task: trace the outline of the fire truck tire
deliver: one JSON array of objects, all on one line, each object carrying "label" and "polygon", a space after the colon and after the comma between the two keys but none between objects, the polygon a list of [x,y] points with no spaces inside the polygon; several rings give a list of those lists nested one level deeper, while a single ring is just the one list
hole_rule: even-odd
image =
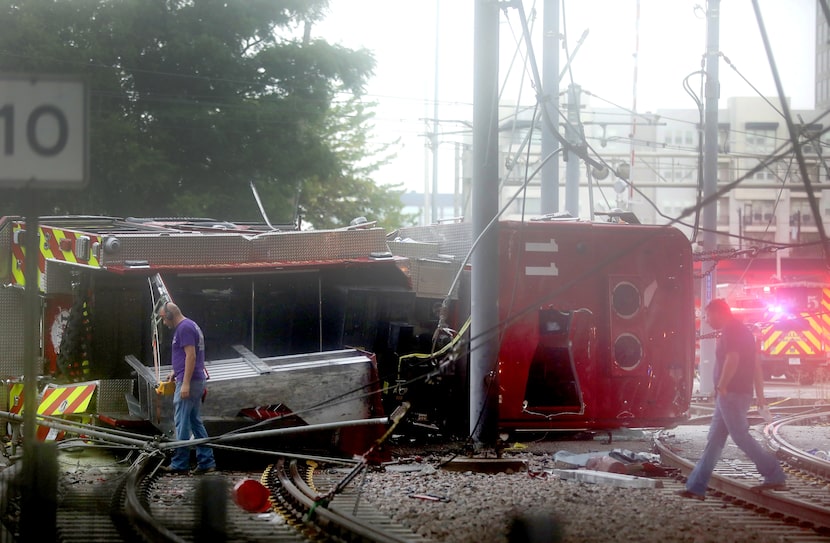
[{"label": "fire truck tire", "polygon": [[786,376],[787,378],[792,380],[798,384],[806,386],[811,385],[815,382],[815,370],[797,370],[787,371]]}]

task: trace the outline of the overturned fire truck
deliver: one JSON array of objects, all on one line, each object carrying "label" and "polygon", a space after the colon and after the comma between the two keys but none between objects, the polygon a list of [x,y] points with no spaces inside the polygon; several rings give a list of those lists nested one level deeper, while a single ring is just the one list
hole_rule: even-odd
[{"label": "overturned fire truck", "polygon": [[[86,417],[97,426],[142,427],[169,435],[172,428],[171,398],[157,393],[156,386],[169,372],[169,339],[156,314],[166,301],[174,301],[204,329],[209,380],[203,415],[211,436],[279,416],[294,426],[368,418],[408,401],[412,405],[410,428],[465,435],[468,427],[466,324],[470,315],[468,253],[472,244],[470,224],[459,223],[402,229],[389,234],[371,224],[337,230],[311,231],[201,219],[153,219],[65,216],[39,219],[38,282],[42,331],[39,415]],[[499,355],[499,425],[505,431],[591,430],[673,425],[687,417],[694,369],[694,322],[691,249],[682,234],[673,228],[546,219],[527,223],[500,223]],[[1,292],[0,371],[7,384],[3,391],[10,412],[20,412],[23,365],[21,319],[25,253],[26,220],[7,216],[0,221],[0,267],[5,279]],[[373,437],[353,428],[324,437],[346,452],[362,452]]]},{"label": "overturned fire truck", "polygon": [[[565,218],[520,222],[506,221],[499,224],[499,293],[499,334],[498,369],[499,397],[498,416],[500,429],[507,432],[533,432],[553,430],[591,430],[627,427],[662,427],[675,425],[686,417],[693,387],[695,333],[692,258],[689,242],[678,229],[634,224],[592,222]],[[393,253],[413,254],[409,246],[432,245],[435,251],[431,258],[440,260],[440,255],[466,254],[472,243],[468,224],[451,224],[401,230],[397,237],[415,243],[390,243]]]}]

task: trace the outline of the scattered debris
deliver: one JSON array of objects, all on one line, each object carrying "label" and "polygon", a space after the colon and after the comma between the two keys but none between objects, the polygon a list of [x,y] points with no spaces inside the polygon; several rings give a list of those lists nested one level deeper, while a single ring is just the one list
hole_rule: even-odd
[{"label": "scattered debris", "polygon": [[627,488],[643,488],[650,489],[663,487],[662,481],[656,479],[646,478],[623,474],[615,473],[608,473],[592,470],[563,470],[557,469],[553,472],[562,479],[588,483],[601,484]]},{"label": "scattered debris", "polygon": [[427,501],[448,502],[451,500],[446,496],[442,496],[433,494],[425,493],[420,493],[416,494],[410,494],[409,497],[415,499],[419,499]]}]

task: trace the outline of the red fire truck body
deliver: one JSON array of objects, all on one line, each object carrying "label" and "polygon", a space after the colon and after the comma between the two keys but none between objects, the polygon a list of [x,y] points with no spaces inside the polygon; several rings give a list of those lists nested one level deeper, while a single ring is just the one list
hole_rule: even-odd
[{"label": "red fire truck body", "polygon": [[563,427],[599,426],[667,426],[682,420],[688,410],[693,378],[694,352],[694,325],[691,252],[687,239],[676,229],[649,226],[564,222],[558,224],[510,223],[502,226],[501,244],[502,261],[500,312],[504,327],[500,352],[501,425],[521,430]]},{"label": "red fire truck body", "polygon": [[[506,432],[670,426],[686,418],[693,384],[695,328],[692,255],[689,242],[677,229],[652,226],[584,222],[577,219],[499,223],[499,315],[500,319],[499,372],[499,427]],[[402,238],[434,243],[439,253],[465,254],[470,245],[470,232],[458,235],[459,224],[403,230]],[[452,247],[451,240],[467,239],[466,246]]]}]

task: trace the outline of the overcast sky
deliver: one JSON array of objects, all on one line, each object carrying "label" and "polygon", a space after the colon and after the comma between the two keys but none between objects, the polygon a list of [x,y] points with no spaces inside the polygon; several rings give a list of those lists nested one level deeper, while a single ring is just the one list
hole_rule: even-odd
[{"label": "overcast sky", "polygon": [[[381,183],[403,183],[408,190],[422,191],[431,175],[431,156],[425,149],[427,131],[432,130],[434,83],[437,74],[440,129],[443,134],[439,154],[446,161],[453,153],[454,133],[466,127],[456,121],[472,119],[473,70],[474,0],[331,0],[328,20],[315,28],[315,35],[352,48],[364,47],[374,52],[378,67],[367,89],[369,99],[377,101],[376,137],[382,142],[401,138],[396,162],[378,174]],[[664,108],[695,108],[694,102],[682,88],[683,78],[700,68],[706,41],[705,0],[640,0],[639,25],[637,18],[637,0],[566,0],[560,4],[560,31],[573,56],[579,37],[589,32],[571,62],[573,81],[596,97],[590,99],[591,107],[620,107],[644,112]],[[815,0],[758,0],[784,89],[795,109],[814,108]],[[756,92],[739,76],[738,72],[766,96],[777,94],[751,0],[721,0],[719,47],[735,68],[720,60],[721,108],[731,96],[756,96]],[[520,57],[513,61],[521,31],[521,20],[515,7],[501,10],[500,41],[503,101],[532,105],[534,93]],[[539,46],[544,0],[523,1],[534,36],[534,52],[540,64],[543,57]],[[452,170],[442,166],[441,191],[452,190]],[[567,74],[559,90],[564,90],[571,81]],[[436,72],[436,29],[439,54]],[[691,79],[694,88],[699,88],[700,79]],[[637,76],[635,93],[635,50]],[[559,63],[564,66],[564,49]],[[539,13],[534,20],[534,5]]]}]

